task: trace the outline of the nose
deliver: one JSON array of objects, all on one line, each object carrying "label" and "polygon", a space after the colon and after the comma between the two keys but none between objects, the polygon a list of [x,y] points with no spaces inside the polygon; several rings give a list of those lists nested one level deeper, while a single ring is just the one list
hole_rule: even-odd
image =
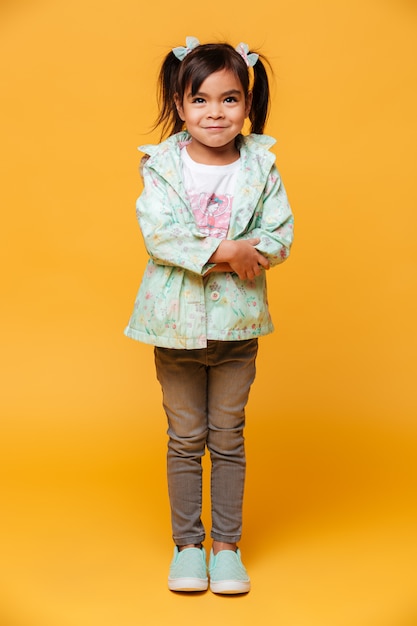
[{"label": "nose", "polygon": [[208,111],[207,116],[212,119],[218,119],[223,117],[223,113],[222,108],[220,103],[213,102],[210,106]]}]

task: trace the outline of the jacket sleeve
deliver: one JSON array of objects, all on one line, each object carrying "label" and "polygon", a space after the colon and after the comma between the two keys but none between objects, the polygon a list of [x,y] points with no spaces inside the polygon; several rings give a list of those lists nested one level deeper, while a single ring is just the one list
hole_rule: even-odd
[{"label": "jacket sleeve", "polygon": [[213,264],[209,264],[208,260],[220,244],[220,239],[212,237],[206,237],[198,231],[191,213],[174,189],[151,168],[145,166],[141,169],[145,188],[136,203],[136,210],[137,216],[147,251],[153,261],[159,265],[177,266],[202,276]]},{"label": "jacket sleeve", "polygon": [[269,260],[271,267],[283,262],[289,255],[293,239],[293,226],[294,220],[285,189],[278,171],[274,164],[270,171],[265,187],[264,193],[256,209],[251,225],[243,238],[259,238],[260,242],[255,248]]}]

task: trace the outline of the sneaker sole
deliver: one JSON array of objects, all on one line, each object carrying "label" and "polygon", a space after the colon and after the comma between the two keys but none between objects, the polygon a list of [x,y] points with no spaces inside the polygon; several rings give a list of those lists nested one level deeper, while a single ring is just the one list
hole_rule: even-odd
[{"label": "sneaker sole", "polygon": [[183,591],[187,592],[198,591],[204,591],[208,589],[208,580],[203,579],[191,578],[179,578],[177,579],[168,579],[168,586],[169,590],[174,591]]},{"label": "sneaker sole", "polygon": [[218,582],[210,581],[210,589],[213,593],[222,594],[233,594],[248,593],[250,590],[250,581],[229,581],[219,581]]}]

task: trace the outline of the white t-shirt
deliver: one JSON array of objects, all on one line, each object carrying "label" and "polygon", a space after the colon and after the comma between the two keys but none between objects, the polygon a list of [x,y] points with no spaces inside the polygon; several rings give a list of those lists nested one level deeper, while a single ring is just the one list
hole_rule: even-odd
[{"label": "white t-shirt", "polygon": [[190,158],[185,145],[181,150],[184,184],[194,215],[199,231],[206,236],[222,238],[226,238],[229,226],[232,209],[236,179],[240,166],[240,159],[228,165],[207,165],[195,162]]}]

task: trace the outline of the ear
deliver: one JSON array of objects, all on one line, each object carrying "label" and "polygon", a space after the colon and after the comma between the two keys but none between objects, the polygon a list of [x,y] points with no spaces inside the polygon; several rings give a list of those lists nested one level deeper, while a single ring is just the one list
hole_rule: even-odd
[{"label": "ear", "polygon": [[179,116],[182,121],[186,121],[185,120],[182,103],[177,93],[175,94],[174,95],[174,102]]},{"label": "ear", "polygon": [[245,105],[245,116],[246,118],[250,116],[249,115],[252,105],[253,95],[252,91],[249,91],[246,98]]}]

